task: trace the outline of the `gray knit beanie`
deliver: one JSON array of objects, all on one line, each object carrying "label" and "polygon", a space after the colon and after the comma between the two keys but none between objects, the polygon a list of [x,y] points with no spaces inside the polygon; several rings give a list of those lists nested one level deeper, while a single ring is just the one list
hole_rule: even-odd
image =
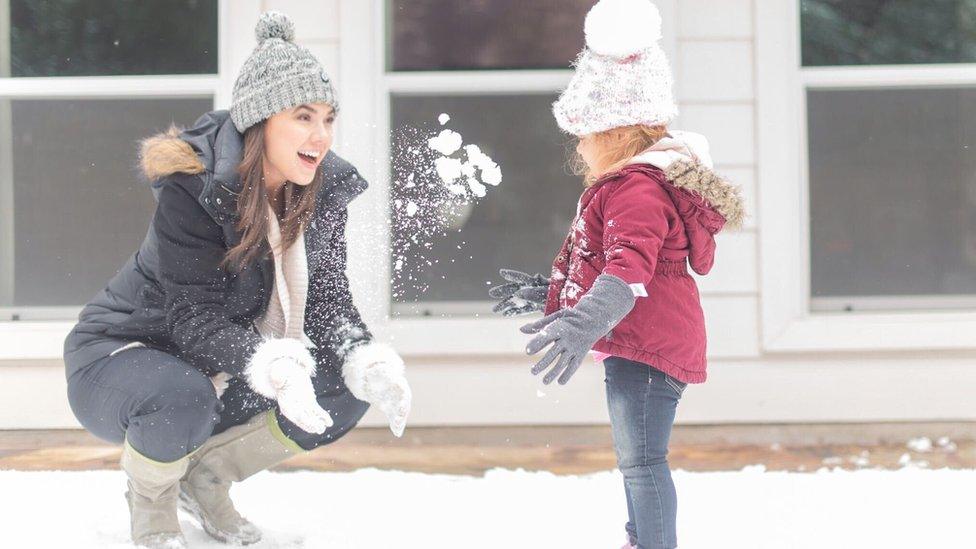
[{"label": "gray knit beanie", "polygon": [[269,11],[262,14],[256,26],[257,46],[245,62],[235,82],[230,113],[237,130],[242,133],[248,128],[282,111],[307,103],[327,103],[337,111],[338,104],[330,78],[322,66],[309,50],[293,42],[294,34],[294,25],[290,18],[279,12]]}]

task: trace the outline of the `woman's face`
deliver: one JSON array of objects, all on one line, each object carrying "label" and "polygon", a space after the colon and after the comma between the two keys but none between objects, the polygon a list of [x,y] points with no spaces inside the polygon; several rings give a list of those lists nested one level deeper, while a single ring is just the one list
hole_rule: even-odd
[{"label": "woman's face", "polygon": [[324,103],[312,103],[301,105],[278,113],[269,118],[264,128],[265,148],[265,181],[269,187],[276,188],[287,182],[305,186],[313,182],[318,165],[332,146],[335,115],[333,107]]},{"label": "woman's face", "polygon": [[577,152],[586,164],[590,171],[594,171],[598,168],[595,165],[597,159],[597,153],[595,140],[591,134],[578,137],[578,143],[576,149]]}]

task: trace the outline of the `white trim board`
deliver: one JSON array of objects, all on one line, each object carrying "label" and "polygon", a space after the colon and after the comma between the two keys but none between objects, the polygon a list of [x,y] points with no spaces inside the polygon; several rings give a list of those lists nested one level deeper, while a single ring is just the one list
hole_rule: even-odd
[{"label": "white trim board", "polygon": [[[711,363],[709,382],[688,387],[678,409],[677,424],[886,422],[891,421],[976,421],[976,408],[970,391],[976,384],[976,370],[967,358],[944,358],[928,355],[868,358],[853,356],[822,359],[810,357],[796,360],[718,361]],[[415,395],[410,426],[606,424],[607,418],[602,368],[588,362],[567,386],[544,386],[527,372],[532,363],[523,356],[492,358],[417,358],[408,360],[408,375]],[[0,409],[0,429],[46,429],[79,427],[67,404],[64,368],[58,360],[18,364],[0,363],[0,401],[8,403]],[[387,424],[379,411],[372,410],[361,425],[380,426]]]},{"label": "white trim board", "polygon": [[82,77],[41,77],[0,79],[0,97],[25,98],[35,99],[42,98],[56,98],[153,97],[202,96],[213,95],[218,87],[218,77],[214,75],[174,75],[170,76],[104,76]]},{"label": "white trim board", "polygon": [[[434,318],[422,317],[368,322],[378,340],[392,343],[402,355],[409,357],[438,355],[448,357],[477,355],[486,356],[511,355],[521,353],[528,338],[517,328],[535,317],[512,318],[507,319],[488,314],[483,317]],[[757,357],[759,353],[758,344],[758,301],[754,295],[724,295],[704,298],[703,302],[709,339],[709,355],[712,359]],[[14,322],[0,322],[0,360],[56,360],[62,357],[64,340],[74,325],[75,321],[18,321]]]}]

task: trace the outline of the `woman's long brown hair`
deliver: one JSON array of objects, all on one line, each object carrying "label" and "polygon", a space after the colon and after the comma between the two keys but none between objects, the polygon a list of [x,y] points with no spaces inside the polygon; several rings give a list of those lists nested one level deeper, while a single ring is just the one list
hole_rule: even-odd
[{"label": "woman's long brown hair", "polygon": [[[243,156],[238,170],[242,185],[242,192],[238,198],[237,211],[239,218],[236,229],[243,234],[240,243],[229,250],[224,259],[224,264],[238,271],[256,259],[261,251],[261,243],[267,236],[270,220],[268,216],[268,195],[264,182],[265,142],[265,122],[261,122],[245,130]],[[311,218],[315,208],[315,200],[323,178],[317,175],[311,185],[303,186],[286,181],[284,189],[284,217],[281,221],[282,253],[296,241],[305,225]]]}]

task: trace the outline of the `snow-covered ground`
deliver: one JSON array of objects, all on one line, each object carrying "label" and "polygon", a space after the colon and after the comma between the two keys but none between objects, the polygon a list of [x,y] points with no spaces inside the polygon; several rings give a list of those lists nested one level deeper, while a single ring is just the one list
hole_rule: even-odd
[{"label": "snow-covered ground", "polygon": [[[261,473],[236,488],[235,497],[245,514],[264,529],[267,539],[254,548],[474,548],[619,549],[625,513],[619,472],[576,476],[496,470],[481,478],[363,470],[350,473]],[[976,547],[976,471],[908,469],[897,471],[823,471],[810,474],[765,472],[759,467],[737,472],[675,474],[680,500],[679,535],[682,549],[900,549],[970,549]],[[0,472],[0,546],[12,548],[111,548],[127,546],[127,512],[123,501],[124,481],[120,472]],[[182,524],[192,547],[225,547],[211,541],[185,516]]]}]

